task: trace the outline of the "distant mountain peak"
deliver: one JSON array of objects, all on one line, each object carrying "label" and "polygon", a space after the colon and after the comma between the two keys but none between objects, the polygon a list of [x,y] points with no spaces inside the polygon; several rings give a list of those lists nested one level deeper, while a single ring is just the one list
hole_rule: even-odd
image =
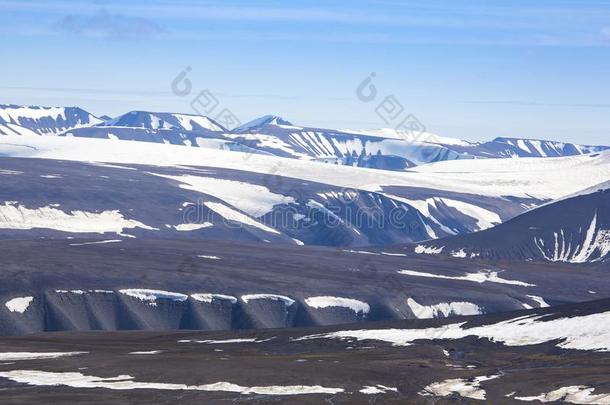
[{"label": "distant mountain peak", "polygon": [[101,122],[101,120],[88,112],[78,107],[57,107],[35,106],[0,105],[0,134],[21,134],[56,135],[66,130],[87,126],[94,125]]},{"label": "distant mountain peak", "polygon": [[246,132],[250,130],[261,128],[271,125],[274,126],[294,126],[292,123],[286,120],[279,116],[275,115],[266,115],[259,118],[253,120],[234,129],[235,132]]},{"label": "distant mountain peak", "polygon": [[203,131],[226,132],[225,128],[215,121],[208,117],[199,115],[176,113],[152,112],[147,111],[133,110],[114,119],[104,122],[99,126],[110,126],[144,128],[153,130],[164,129],[192,131]]}]

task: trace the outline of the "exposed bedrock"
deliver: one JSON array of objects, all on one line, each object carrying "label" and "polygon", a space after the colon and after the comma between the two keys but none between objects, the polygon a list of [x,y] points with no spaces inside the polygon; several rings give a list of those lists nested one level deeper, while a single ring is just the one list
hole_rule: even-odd
[{"label": "exposed bedrock", "polygon": [[300,299],[274,294],[249,294],[238,296],[215,294],[185,294],[157,290],[137,289],[123,290],[53,290],[35,294],[9,294],[1,297],[0,314],[0,335],[20,335],[48,331],[75,330],[176,330],[180,329],[211,330],[281,328],[301,326],[330,325],[394,319],[423,318],[437,318],[522,309],[523,303],[517,300],[495,300],[482,296],[472,302],[450,301],[440,303],[431,299],[399,297],[395,300],[368,300],[327,296],[317,296]]}]

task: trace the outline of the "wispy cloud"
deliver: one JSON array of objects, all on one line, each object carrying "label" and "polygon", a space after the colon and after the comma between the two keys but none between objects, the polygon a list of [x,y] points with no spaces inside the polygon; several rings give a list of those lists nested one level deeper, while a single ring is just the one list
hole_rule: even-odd
[{"label": "wispy cloud", "polygon": [[510,105],[530,107],[555,107],[578,108],[601,108],[603,109],[610,108],[610,104],[598,103],[556,103],[548,102],[526,101],[517,101],[519,100],[512,101],[506,100],[508,101],[468,101],[464,103],[469,104],[497,104]]},{"label": "wispy cloud", "polygon": [[138,17],[133,17],[120,14],[113,14],[104,9],[100,9],[96,14],[87,16],[77,15],[68,15],[63,17],[55,24],[55,28],[60,32],[85,36],[92,37],[126,40],[151,39],[166,33],[166,30],[156,23],[146,19]]}]

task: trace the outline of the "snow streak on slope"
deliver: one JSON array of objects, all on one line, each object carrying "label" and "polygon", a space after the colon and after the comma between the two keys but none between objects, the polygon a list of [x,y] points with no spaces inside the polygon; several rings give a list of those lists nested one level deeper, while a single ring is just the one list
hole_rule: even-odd
[{"label": "snow streak on slope", "polygon": [[598,229],[597,222],[598,214],[596,212],[587,231],[582,245],[577,244],[579,239],[582,239],[582,235],[576,235],[577,238],[573,239],[573,234],[567,234],[563,229],[554,233],[554,246],[545,246],[544,238],[535,238],[535,243],[545,259],[554,262],[583,263],[600,261],[605,259],[610,252],[610,230],[602,229]]},{"label": "snow streak on slope", "polygon": [[535,285],[519,281],[505,279],[498,276],[498,271],[480,271],[476,273],[468,273],[462,276],[451,276],[408,270],[402,270],[398,272],[400,274],[417,277],[435,278],[451,280],[457,280],[468,281],[478,283],[490,282],[494,283],[515,285],[529,287],[533,286]]},{"label": "snow streak on slope", "polygon": [[180,187],[213,196],[222,200],[254,217],[260,217],[273,210],[275,205],[294,203],[294,199],[291,197],[273,193],[266,187],[239,181],[220,179],[212,177],[193,176],[189,175],[181,176],[172,176],[157,174],[158,176],[175,180],[181,183]]},{"label": "snow streak on slope", "polygon": [[269,233],[280,234],[280,232],[257,221],[240,212],[233,209],[221,203],[213,202],[204,202],[204,205],[221,216],[223,218],[228,221],[231,221],[243,224],[257,228]]}]

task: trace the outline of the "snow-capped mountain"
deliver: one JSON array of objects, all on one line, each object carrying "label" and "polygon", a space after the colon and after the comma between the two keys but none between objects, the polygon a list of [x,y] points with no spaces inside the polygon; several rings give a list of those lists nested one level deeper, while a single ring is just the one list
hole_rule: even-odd
[{"label": "snow-capped mountain", "polygon": [[610,260],[610,182],[605,182],[525,213],[503,224],[481,232],[422,243],[415,247],[415,252],[431,254],[446,254],[456,257],[478,257],[490,259],[527,261],[536,260],[582,264],[586,263],[605,262]]},{"label": "snow-capped mountain", "polygon": [[44,107],[32,106],[0,105],[0,134],[5,135],[11,135],[15,134],[22,135],[56,135],[70,129],[99,124],[103,121],[82,109],[77,107]]},{"label": "snow-capped mountain", "polygon": [[[338,246],[362,246],[422,241],[484,230],[515,217],[532,208],[610,179],[610,153],[559,158],[453,160],[418,166],[407,172],[389,172],[224,150],[149,143],[80,138],[4,136],[0,138],[1,171],[3,183],[0,198],[5,226],[4,237],[43,236],[65,236],[73,232],[92,235],[97,233],[122,234],[150,238],[166,237],[270,241]],[[197,227],[197,221],[185,221],[184,212],[192,203],[202,221],[213,226]],[[69,220],[80,224],[79,215],[86,215],[93,226],[65,229],[63,223]]]},{"label": "snow-capped mountain", "polygon": [[233,129],[233,132],[241,133],[244,132],[254,132],[254,133],[267,130],[270,127],[278,127],[290,129],[300,129],[300,127],[296,127],[290,122],[286,120],[279,116],[271,115],[264,116],[237,127]]},{"label": "snow-capped mountain", "polygon": [[497,138],[492,141],[481,144],[480,148],[487,151],[497,157],[550,157],[571,156],[594,153],[610,149],[608,146],[597,146],[541,140],[513,138]]},{"label": "snow-capped mountain", "polygon": [[419,165],[448,160],[485,158],[536,157],[554,157],[579,155],[607,150],[607,146],[595,146],[529,139],[507,138],[497,138],[490,142],[478,143],[443,137],[431,133],[409,134],[389,129],[370,131],[340,130],[298,126],[279,116],[271,115],[261,117],[229,131],[211,118],[199,115],[140,111],[133,111],[115,118],[101,120],[80,109],[74,108],[60,108],[3,106],[0,110],[0,134],[58,134],[64,136],[129,140],[237,151],[334,164],[397,171],[402,171]]},{"label": "snow-capped mountain", "polygon": [[166,113],[162,113],[142,111],[132,111],[118,117],[102,123],[98,126],[113,127],[120,127],[143,128],[151,130],[167,130],[190,131],[203,131],[226,132],[226,129],[210,118],[204,116],[188,114]]}]

